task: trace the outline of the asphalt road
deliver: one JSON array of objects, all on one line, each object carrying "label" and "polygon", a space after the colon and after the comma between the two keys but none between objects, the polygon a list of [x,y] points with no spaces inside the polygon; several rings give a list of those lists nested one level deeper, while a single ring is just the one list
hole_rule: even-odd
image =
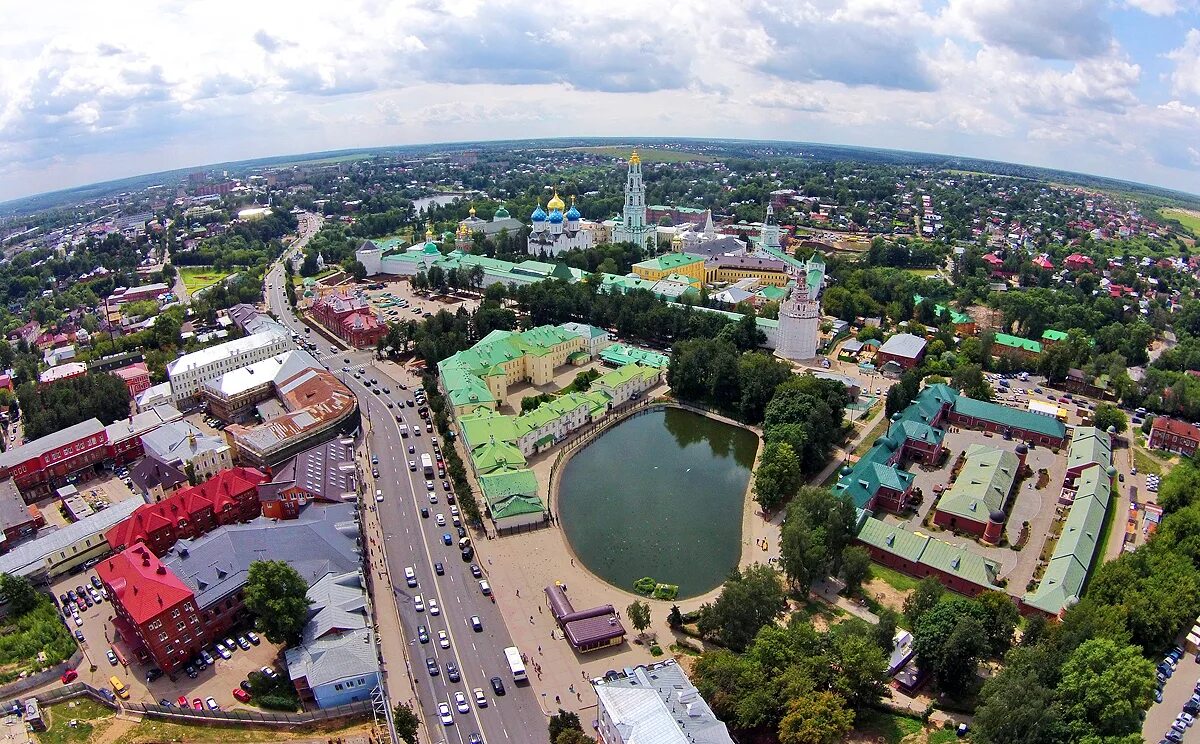
[{"label": "asphalt road", "polygon": [[[370,454],[378,457],[376,486],[383,492],[383,502],[376,502],[374,492],[367,494],[377,509],[385,535],[385,551],[411,663],[411,672],[428,730],[437,741],[466,743],[470,734],[478,731],[486,742],[545,742],[546,718],[529,684],[514,685],[502,650],[513,644],[497,605],[482,593],[461,555],[441,479],[435,479],[436,504],[430,502],[425,479],[419,468],[421,453],[433,454],[432,442],[436,433],[426,433],[416,407],[406,405],[418,380],[404,380],[410,389],[404,390],[372,366],[371,352],[349,351],[330,353],[318,343],[318,358],[356,394],[364,420],[372,423],[367,443]],[[270,308],[283,325],[305,337],[305,326],[288,311],[284,289],[285,274],[279,262],[266,275],[266,297]],[[284,259],[303,247],[320,226],[319,216],[301,216],[300,237]],[[437,715],[437,703],[449,703],[455,724],[443,727]],[[463,692],[471,708],[466,715],[456,712],[452,694]],[[421,425],[421,436],[400,437],[398,413],[411,429]],[[376,396],[363,382],[374,377],[392,392]],[[445,666],[451,661],[459,667],[462,680],[451,684]],[[486,709],[476,706],[472,689],[481,687],[489,701]],[[502,678],[507,695],[494,695],[489,680],[494,676]],[[413,567],[419,584],[417,588],[406,587],[404,568]],[[435,659],[441,673],[433,677],[426,669],[426,657]],[[426,626],[431,641],[418,643],[417,625]],[[341,369],[367,367],[362,381]],[[427,606],[424,612],[416,612],[414,596],[420,594]],[[437,631],[445,631],[451,647],[441,649]],[[484,630],[475,633],[469,621],[473,615],[480,619]],[[389,669],[400,669],[405,659],[385,659]],[[428,606],[431,599],[440,607],[440,615],[432,616]],[[439,528],[434,521],[438,513],[444,514],[446,525]],[[442,562],[445,574],[437,577],[433,563]],[[416,473],[408,469],[409,458],[419,465]],[[450,533],[453,545],[445,546],[442,535]],[[421,519],[420,507],[428,507],[430,516]],[[411,443],[415,453],[406,452]]]}]

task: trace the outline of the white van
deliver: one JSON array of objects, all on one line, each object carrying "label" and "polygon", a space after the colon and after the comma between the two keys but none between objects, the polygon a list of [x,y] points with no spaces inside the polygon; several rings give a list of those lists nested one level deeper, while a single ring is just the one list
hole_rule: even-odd
[{"label": "white van", "polygon": [[425,608],[423,599],[421,595],[414,595],[413,599],[414,605],[414,609],[418,612],[424,612]]},{"label": "white van", "polygon": [[485,596],[491,594],[491,589],[489,584],[487,580],[482,580],[482,578],[479,582],[479,586],[481,591]]},{"label": "white van", "polygon": [[405,567],[404,572],[408,587],[416,587],[418,583],[416,578],[414,569],[411,567]]}]

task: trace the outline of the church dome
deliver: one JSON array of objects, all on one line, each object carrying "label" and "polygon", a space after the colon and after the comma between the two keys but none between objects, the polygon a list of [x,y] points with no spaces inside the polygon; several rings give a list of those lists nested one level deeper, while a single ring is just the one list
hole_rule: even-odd
[{"label": "church dome", "polygon": [[553,224],[558,224],[562,223],[564,218],[563,214],[560,210],[556,209],[551,211],[548,217],[548,221]]},{"label": "church dome", "polygon": [[493,220],[505,219],[510,218],[510,214],[506,208],[502,204],[496,211]]},{"label": "church dome", "polygon": [[539,204],[531,215],[531,220],[534,222],[541,222],[545,221],[547,217],[546,213]]},{"label": "church dome", "polygon": [[473,218],[476,216],[476,210],[472,205],[469,210],[469,216]]},{"label": "church dome", "polygon": [[547,209],[552,212],[556,210],[561,212],[566,206],[564,201],[559,196],[555,190],[553,197],[547,204]]},{"label": "church dome", "polygon": [[572,221],[581,219],[581,215],[573,204],[565,214],[565,218]]}]

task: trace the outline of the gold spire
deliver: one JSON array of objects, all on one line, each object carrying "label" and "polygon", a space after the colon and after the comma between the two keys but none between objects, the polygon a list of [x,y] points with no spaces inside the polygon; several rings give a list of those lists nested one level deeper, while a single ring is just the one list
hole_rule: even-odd
[{"label": "gold spire", "polygon": [[634,149],[629,159],[629,164],[631,165],[640,164],[640,158],[636,149]]},{"label": "gold spire", "polygon": [[554,210],[563,211],[565,204],[558,194],[555,188],[553,197],[547,204],[547,209],[552,211]]},{"label": "gold spire", "polygon": [[432,241],[434,235],[433,226],[432,222],[427,222],[427,229],[425,235],[427,241]]},{"label": "gold spire", "polygon": [[471,208],[470,206],[469,213],[470,217],[475,217],[476,213],[476,209],[472,206]]},{"label": "gold spire", "polygon": [[569,197],[570,199],[571,205],[574,206],[576,198],[574,194]]}]

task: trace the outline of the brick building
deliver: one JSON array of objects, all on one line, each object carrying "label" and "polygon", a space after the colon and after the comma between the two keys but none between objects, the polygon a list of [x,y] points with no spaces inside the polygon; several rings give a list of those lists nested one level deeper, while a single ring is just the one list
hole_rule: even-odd
[{"label": "brick building", "polygon": [[1189,456],[1193,455],[1200,444],[1200,429],[1191,424],[1164,416],[1154,418],[1148,444],[1151,448],[1164,450]]},{"label": "brick building", "polygon": [[925,339],[906,333],[898,333],[888,338],[876,353],[876,366],[882,368],[887,362],[893,362],[905,371],[919,365],[925,354],[926,346]]},{"label": "brick building", "polygon": [[93,418],[0,453],[0,479],[11,476],[28,504],[50,494],[55,489],[67,484],[70,478],[86,481],[95,474],[95,469],[106,457],[108,439],[104,425],[97,419]]},{"label": "brick building", "polygon": [[151,381],[147,365],[143,362],[139,362],[116,370],[111,373],[124,381],[130,394],[131,398],[151,387]]},{"label": "brick building", "polygon": [[313,303],[310,311],[315,320],[332,333],[351,345],[359,348],[373,346],[387,333],[386,325],[380,322],[371,311],[369,303],[363,298],[341,291],[335,291],[320,298]]}]

